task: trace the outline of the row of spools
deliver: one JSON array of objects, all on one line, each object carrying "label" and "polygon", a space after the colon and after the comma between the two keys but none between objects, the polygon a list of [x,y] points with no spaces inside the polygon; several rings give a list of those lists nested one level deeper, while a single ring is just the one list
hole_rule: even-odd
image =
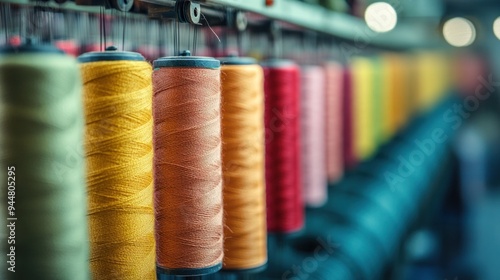
[{"label": "row of spools", "polygon": [[[432,215],[433,208],[447,189],[452,172],[450,141],[455,133],[452,127],[443,120],[443,115],[454,104],[459,104],[455,99],[447,99],[424,117],[418,118],[388,145],[383,147],[372,160],[362,163],[340,183],[331,187],[328,197],[328,201],[324,206],[307,210],[305,231],[300,235],[287,238],[272,236],[269,240],[271,258],[268,271],[263,275],[263,279],[374,279],[403,278],[404,271],[391,271],[397,274],[385,274],[388,265],[402,261],[405,257],[406,250],[402,242],[428,215]],[[439,141],[432,140],[431,134],[438,131],[440,136]],[[416,142],[426,143],[421,147]]]},{"label": "row of spools", "polygon": [[[2,169],[14,170],[15,184],[1,208],[9,218],[15,218],[14,244],[3,242],[7,267],[14,266],[17,272],[5,274],[10,279],[153,279],[167,275],[185,276],[211,274],[221,269],[243,273],[261,270],[268,262],[267,233],[286,235],[304,228],[304,205],[318,208],[328,201],[327,182],[340,180],[344,170],[370,158],[417,114],[428,111],[440,101],[448,84],[446,60],[439,54],[419,54],[411,59],[399,54],[376,57],[357,57],[346,67],[338,63],[303,66],[284,60],[267,60],[258,65],[254,59],[230,57],[219,59],[191,56],[186,51],[180,56],[159,58],[151,65],[138,53],[120,52],[108,47],[108,51],[84,53],[77,61],[49,46],[23,45],[16,47],[5,47],[0,54],[0,92],[2,100]],[[13,235],[11,230],[3,233],[5,237]]]}]

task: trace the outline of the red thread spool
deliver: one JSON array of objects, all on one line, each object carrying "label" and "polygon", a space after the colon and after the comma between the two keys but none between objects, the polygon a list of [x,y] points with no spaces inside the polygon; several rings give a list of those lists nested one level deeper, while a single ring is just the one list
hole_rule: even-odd
[{"label": "red thread spool", "polygon": [[59,40],[55,42],[55,46],[67,54],[75,57],[79,55],[79,47],[77,43],[75,41],[71,40]]},{"label": "red thread spool", "polygon": [[347,169],[352,168],[356,165],[357,161],[354,150],[353,140],[354,142],[353,115],[352,88],[352,78],[351,71],[349,67],[345,67],[343,73],[343,126],[343,152],[344,164]]},{"label": "red thread spool", "polygon": [[16,35],[15,36],[11,36],[8,40],[8,44],[12,46],[15,46],[16,47],[21,45],[22,41],[20,36]]},{"label": "red thread spool", "polygon": [[278,233],[289,233],[297,231],[303,227],[304,219],[304,211],[301,191],[300,148],[300,73],[298,66],[291,61],[281,60],[272,60],[263,63],[265,82],[265,118],[266,140],[266,177],[267,221],[268,231]]}]

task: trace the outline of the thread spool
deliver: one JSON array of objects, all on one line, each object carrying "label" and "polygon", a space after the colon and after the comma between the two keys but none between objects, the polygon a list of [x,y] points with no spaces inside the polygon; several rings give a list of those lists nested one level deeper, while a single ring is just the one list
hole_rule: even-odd
[{"label": "thread spool", "polygon": [[67,54],[75,57],[78,56],[79,48],[77,43],[73,40],[57,40],[54,44],[55,44],[55,46]]},{"label": "thread spool", "polygon": [[264,115],[264,103],[263,70],[252,58],[221,58],[221,87],[222,101],[221,105],[222,119],[221,123],[222,135],[222,150],[224,213],[224,249],[223,270],[232,270],[242,273],[255,272],[262,269],[267,261],[267,237],[265,194]]},{"label": "thread spool", "polygon": [[354,149],[357,160],[362,161],[371,158],[375,151],[376,147],[375,132],[376,130],[373,126],[375,122],[373,118],[375,114],[373,96],[373,69],[369,58],[357,57],[352,62],[352,75],[353,105],[354,140]]},{"label": "thread spool", "polygon": [[[359,279],[358,275],[351,274],[349,271],[354,269],[347,259],[340,254],[340,244],[330,243],[330,232],[335,231],[338,225],[333,223],[332,215],[323,215],[323,212],[315,211],[315,215],[308,216],[306,229],[303,235],[287,240],[287,247],[281,248],[274,244],[277,240],[269,240],[271,246],[276,246],[276,250],[270,251],[275,261],[278,260],[271,270],[266,271],[264,279],[278,279],[282,278],[289,279],[298,279],[306,277],[310,279],[330,279],[334,274],[336,279]],[[312,270],[311,260],[317,261]],[[310,222],[317,221],[317,225]]]},{"label": "thread spool", "polygon": [[445,74],[446,70],[443,71],[444,59],[440,54],[433,52],[420,52],[414,56],[414,63],[416,95],[415,101],[417,114],[423,114],[428,112],[440,101],[447,86],[446,82],[447,78]]},{"label": "thread spool", "polygon": [[380,114],[381,114],[379,118],[381,121],[380,144],[385,144],[392,139],[394,135],[396,130],[395,123],[395,119],[396,119],[394,110],[395,94],[392,90],[392,85],[393,81],[390,72],[390,62],[386,56],[382,56],[375,59],[375,64],[378,69],[376,77],[379,81],[378,80],[378,84],[380,103]]},{"label": "thread spool", "polygon": [[368,72],[370,73],[366,80],[371,86],[371,92],[367,92],[368,95],[371,95],[371,102],[370,106],[372,107],[370,124],[373,129],[373,141],[374,146],[373,148],[373,152],[376,152],[379,147],[383,144],[387,137],[384,133],[386,117],[385,116],[388,112],[386,111],[387,105],[386,103],[387,99],[384,89],[382,70],[382,65],[379,57],[370,57],[367,62]]},{"label": "thread spool", "polygon": [[104,52],[92,52],[84,54],[79,57],[82,73],[84,89],[84,100],[86,116],[86,143],[88,186],[91,256],[90,261],[93,279],[155,279],[155,258],[152,159],[152,128],[153,124],[151,99],[152,95],[151,67],[139,53],[127,52],[119,52],[111,46]]},{"label": "thread spool", "polygon": [[[373,235],[382,248],[379,252],[381,258],[388,258],[395,253],[396,245],[399,243],[398,238],[402,235],[403,225],[397,223],[398,219],[391,216],[389,211],[374,201],[367,198],[362,194],[355,194],[338,191],[332,197],[333,202],[327,210],[345,217],[349,220],[356,224],[359,229],[364,230],[369,234]],[[379,184],[385,187],[382,180],[377,180],[374,182],[366,182],[364,183],[373,185],[372,188],[379,188]],[[344,211],[348,207],[353,211]]]},{"label": "thread spool", "polygon": [[327,181],[326,166],[327,158],[325,155],[327,151],[325,143],[325,100],[326,102],[325,92],[326,78],[324,68],[320,66],[306,66],[301,68],[301,101],[300,99],[301,109],[300,113],[301,121],[301,159],[303,198],[306,205],[312,207],[318,207],[322,205],[326,202],[327,194]]},{"label": "thread spool", "polygon": [[354,133],[354,111],[351,68],[346,66],[343,71],[343,87],[342,96],[343,94],[342,103],[343,110],[342,119],[342,132],[343,162],[346,169],[351,169],[355,166],[357,162],[354,143],[355,136]]},{"label": "thread spool", "polygon": [[356,187],[348,186],[340,186],[337,190],[340,192],[347,192],[365,197],[374,202],[383,209],[388,212],[388,216],[395,220],[394,225],[399,226],[403,229],[408,226],[409,221],[412,221],[411,209],[412,199],[407,199],[407,194],[399,192],[399,190],[392,189],[385,184],[384,183],[383,173],[390,171],[393,167],[397,169],[397,165],[389,161],[382,161],[377,159],[371,166],[382,166],[380,174],[373,174],[373,176],[358,176],[355,183]]},{"label": "thread spool", "polygon": [[204,57],[193,57],[186,51],[182,56],[161,58],[154,61],[153,85],[154,145],[155,152],[154,159],[157,256],[158,274],[187,275],[202,275],[216,272],[221,268],[223,256],[223,233],[222,220],[223,214],[222,195],[220,109],[220,62],[212,58]]},{"label": "thread spool", "polygon": [[293,62],[285,60],[271,60],[263,63],[264,72],[265,106],[266,152],[266,182],[267,220],[268,232],[279,233],[290,233],[299,231],[303,227],[304,217],[301,190],[300,151],[300,70]]},{"label": "thread spool", "polygon": [[388,88],[392,100],[391,109],[392,119],[392,123],[393,131],[397,132],[404,126],[407,112],[404,95],[404,85],[405,81],[403,73],[406,69],[402,69],[400,59],[397,55],[393,54],[385,57],[386,65],[386,77],[387,81],[390,85]]},{"label": "thread spool", "polygon": [[[1,100],[0,139],[2,155],[0,163],[6,184],[0,196],[4,198],[1,204],[2,211],[8,210],[8,206],[13,206],[6,219],[8,224],[14,224],[14,227],[8,229],[7,235],[14,236],[15,243],[5,240],[8,260],[2,264],[2,279],[89,279],[88,260],[88,242],[83,151],[83,114],[81,104],[81,86],[78,68],[75,59],[50,46],[22,45],[18,47],[8,47],[0,51],[0,96]],[[16,272],[8,271],[9,266]]]},{"label": "thread spool", "polygon": [[[306,232],[301,236],[292,240],[290,246],[295,254],[300,253],[298,260],[295,264],[300,264],[308,256],[315,255],[320,257],[323,261],[319,262],[316,270],[310,273],[310,277],[314,279],[328,279],[334,274],[336,279],[355,279],[364,279],[363,271],[366,269],[361,266],[371,266],[373,263],[374,244],[370,244],[371,238],[357,229],[353,223],[343,217],[329,211],[310,209],[306,214]],[[365,260],[361,263],[357,263],[356,260]],[[359,247],[364,248],[359,251]]]},{"label": "thread spool", "polygon": [[326,74],[326,140],[327,170],[328,180],[331,182],[338,182],[343,175],[344,170],[343,155],[343,124],[344,110],[350,113],[350,108],[346,108],[343,104],[344,94],[344,74],[342,65],[335,62],[329,62],[324,67]]},{"label": "thread spool", "polygon": [[403,96],[404,95],[402,85],[405,82],[402,76],[404,69],[398,69],[398,64],[396,55],[392,54],[384,57],[385,72],[384,72],[386,87],[389,93],[390,103],[389,107],[390,115],[390,124],[391,136],[396,135],[403,125],[404,121],[404,116],[405,112]]}]

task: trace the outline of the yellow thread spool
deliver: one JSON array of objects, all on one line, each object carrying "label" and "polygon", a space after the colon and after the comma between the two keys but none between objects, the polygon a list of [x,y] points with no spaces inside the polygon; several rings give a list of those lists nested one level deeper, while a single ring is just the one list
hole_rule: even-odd
[{"label": "yellow thread spool", "polygon": [[372,65],[369,58],[359,57],[353,59],[352,64],[352,74],[353,82],[352,86],[353,90],[353,106],[354,112],[353,116],[354,128],[354,147],[356,158],[361,161],[368,159],[373,155],[376,147],[376,142],[374,138],[374,129],[372,124],[373,120],[373,80],[372,82],[373,72]]},{"label": "yellow thread spool", "polygon": [[107,51],[84,54],[80,58],[84,89],[84,99],[86,118],[86,149],[88,169],[87,173],[88,187],[91,255],[90,261],[93,279],[132,279],[137,280],[156,279],[154,227],[152,162],[153,157],[152,136],[153,121],[152,116],[152,67],[137,53]]},{"label": "yellow thread spool", "polygon": [[441,54],[433,52],[422,52],[415,55],[414,60],[416,71],[415,75],[417,92],[416,106],[417,113],[424,113],[431,109],[433,106],[441,100],[449,84],[447,81],[449,80],[447,72],[446,61]]},{"label": "yellow thread spool", "polygon": [[379,82],[380,91],[381,91],[380,101],[382,108],[381,110],[382,114],[381,118],[382,124],[382,135],[381,144],[388,142],[392,138],[396,131],[396,127],[395,122],[396,118],[395,105],[395,93],[393,90],[393,78],[391,74],[391,62],[388,56],[386,55],[379,58],[379,69],[378,69],[380,81]]}]

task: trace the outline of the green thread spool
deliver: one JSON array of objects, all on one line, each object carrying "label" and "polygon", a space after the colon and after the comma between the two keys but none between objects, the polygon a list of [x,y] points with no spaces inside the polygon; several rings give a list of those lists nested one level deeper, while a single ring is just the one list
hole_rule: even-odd
[{"label": "green thread spool", "polygon": [[7,183],[7,169],[10,165],[15,167],[15,200],[13,215],[7,214],[7,188],[2,188],[2,198],[0,206],[8,218],[15,218],[15,244],[9,245],[5,239],[2,242],[4,256],[11,251],[10,246],[15,246],[15,273],[7,270],[12,265],[4,261],[1,268],[4,275],[3,279],[29,279],[72,280],[89,279],[88,250],[88,234],[86,214],[85,172],[83,156],[83,112],[81,100],[81,85],[78,65],[76,60],[49,47],[33,46],[27,45],[16,49],[11,48],[0,51],[0,95],[2,107],[2,114],[0,118],[1,152],[0,163],[4,187]]}]

